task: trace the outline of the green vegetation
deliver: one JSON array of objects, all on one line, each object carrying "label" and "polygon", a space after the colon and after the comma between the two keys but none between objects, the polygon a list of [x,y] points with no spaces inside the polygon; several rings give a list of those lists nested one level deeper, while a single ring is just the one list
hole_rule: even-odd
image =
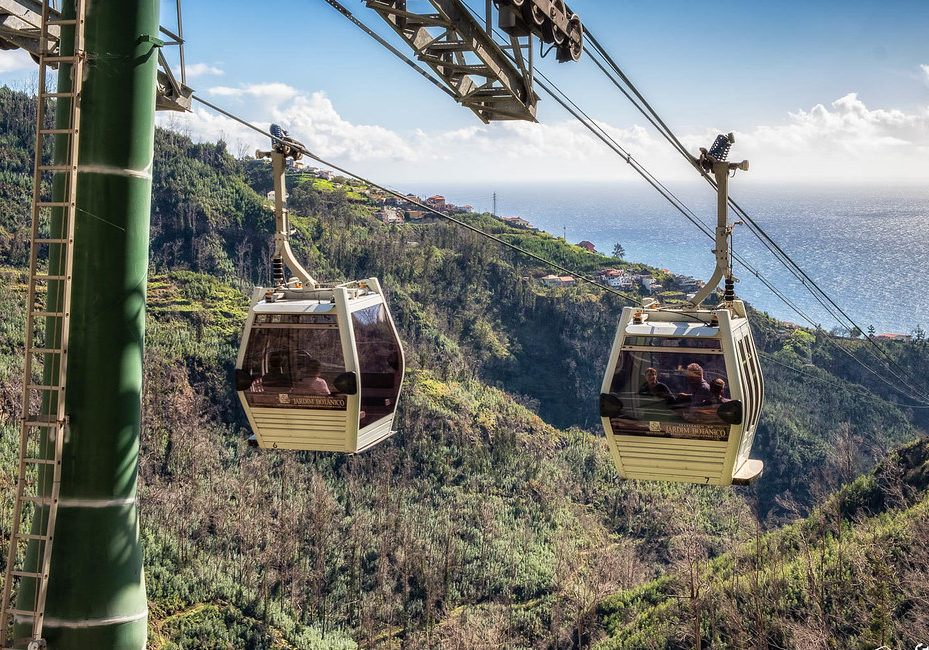
[{"label": "green vegetation", "polygon": [[[755,488],[733,489],[618,480],[606,450],[595,400],[622,299],[588,286],[546,290],[530,280],[550,270],[446,222],[389,227],[373,220],[360,185],[336,178],[343,188],[306,181],[289,188],[295,251],[315,277],[328,280],[380,277],[403,340],[409,366],[395,436],[362,455],[265,452],[246,446],[248,431],[230,380],[252,285],[268,280],[272,218],[263,195],[271,189],[267,162],[234,159],[222,144],[196,144],[180,134],[159,130],[156,141],[140,492],[151,623],[149,648],[441,648],[692,647],[692,613],[697,610],[703,638],[714,647],[746,647],[746,639],[764,638],[783,647],[804,647],[808,627],[853,643],[898,642],[917,624],[918,535],[927,484],[917,445],[902,448],[862,479],[889,447],[918,438],[927,414],[888,404],[895,392],[864,375],[847,355],[867,355],[862,340],[836,339],[788,328],[760,313],[753,319],[766,373],[768,400],[754,454],[766,462],[765,476]],[[27,233],[32,131],[28,97],[0,88],[0,208],[0,481],[0,512],[11,512],[23,360],[25,282],[23,234]],[[468,222],[586,274],[618,263],[546,234],[513,228],[487,215],[466,215]],[[925,375],[929,354],[924,339],[887,348],[899,365]],[[869,551],[851,565],[852,548],[872,529],[888,557]],[[690,589],[689,574],[699,577],[700,597],[677,599]],[[862,591],[842,601],[832,586]]]},{"label": "green vegetation", "polygon": [[600,650],[643,648],[696,648],[696,629],[703,644],[715,648],[774,647],[818,648],[841,647],[914,647],[929,635],[926,600],[929,595],[929,544],[924,533],[929,520],[929,438],[899,448],[870,473],[841,488],[808,518],[735,546],[732,550],[713,559],[706,547],[706,537],[691,531],[681,539],[681,557],[676,570],[659,579],[602,600],[597,614],[609,637],[596,646]]}]

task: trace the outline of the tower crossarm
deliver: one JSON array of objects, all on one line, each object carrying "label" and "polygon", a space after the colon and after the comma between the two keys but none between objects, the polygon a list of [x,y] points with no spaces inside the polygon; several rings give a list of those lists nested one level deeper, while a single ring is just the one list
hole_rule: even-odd
[{"label": "tower crossarm", "polygon": [[532,88],[531,72],[513,61],[523,61],[521,56],[512,57],[472,15],[460,0],[429,0],[427,11],[419,12],[412,10],[405,0],[365,0],[366,6],[375,11],[408,45],[418,59],[428,66],[444,84],[454,92],[457,100],[470,109],[485,123],[495,120],[520,120],[535,121],[536,105],[538,98]]}]

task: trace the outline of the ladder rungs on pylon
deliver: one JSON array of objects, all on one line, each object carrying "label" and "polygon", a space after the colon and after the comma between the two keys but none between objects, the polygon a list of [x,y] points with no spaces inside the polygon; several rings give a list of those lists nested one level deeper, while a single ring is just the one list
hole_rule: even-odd
[{"label": "ladder rungs on pylon", "polygon": [[11,608],[6,611],[11,614],[16,615],[34,617],[36,612],[31,610],[23,610]]},{"label": "ladder rungs on pylon", "polygon": [[46,535],[24,534],[18,534],[15,536],[19,539],[32,540],[47,540],[50,538]]},{"label": "ladder rungs on pylon", "polygon": [[21,500],[46,505],[50,505],[56,500],[49,497],[44,497],[32,495],[24,495]]},{"label": "ladder rungs on pylon", "polygon": [[[62,17],[49,0],[36,0],[41,7],[39,72],[35,135],[40,155],[44,144],[55,143],[55,159],[44,164],[40,157],[34,169],[34,193],[31,208],[33,238],[30,247],[29,303],[27,309],[29,328],[25,351],[19,471],[12,528],[0,609],[0,650],[42,645],[52,550],[59,503],[64,442],[67,354],[65,343],[70,327],[70,310],[78,173],[79,129],[85,57],[84,40],[86,0],[73,0],[74,16]],[[34,413],[35,391],[50,404],[57,404],[57,413]],[[19,605],[30,609],[15,608],[13,599],[19,588],[33,581],[34,592]],[[48,74],[57,67],[63,87],[60,92],[46,92]],[[38,191],[51,175],[59,185],[57,195],[42,198]],[[42,245],[56,245],[58,264],[46,263]],[[43,379],[35,377],[37,355],[49,355]],[[47,108],[53,99],[60,99],[56,106],[58,124],[46,123]],[[49,217],[57,216],[61,230],[49,229]],[[60,28],[68,37],[68,44],[51,32]],[[13,625],[22,626],[23,638],[14,638]],[[60,71],[70,66],[70,87]],[[29,526],[29,511],[35,527],[28,533],[20,529]],[[73,42],[73,53],[62,50]],[[44,329],[36,318],[47,318]]]},{"label": "ladder rungs on pylon", "polygon": [[[33,464],[37,465],[42,464],[49,465],[53,465],[57,463],[57,461],[53,459],[35,458],[25,458],[23,461],[24,464]],[[42,426],[49,427],[55,425],[45,424],[34,426]]]},{"label": "ladder rungs on pylon", "polygon": [[73,169],[76,170],[76,166],[68,165],[56,165],[52,164],[50,165],[39,165],[38,168],[41,171],[53,171],[51,172],[60,171],[69,171]]}]

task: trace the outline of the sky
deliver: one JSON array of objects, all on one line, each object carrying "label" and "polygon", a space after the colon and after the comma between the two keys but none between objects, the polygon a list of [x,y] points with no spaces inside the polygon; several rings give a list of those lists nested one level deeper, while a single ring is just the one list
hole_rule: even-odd
[{"label": "sky", "polygon": [[[617,2],[611,0],[575,0],[569,4],[691,152],[710,145],[717,133],[734,132],[736,141],[730,158],[750,160],[749,180],[754,183],[920,183],[929,177],[929,7],[927,0],[842,1],[748,0]],[[372,40],[322,0],[228,0],[222,3],[190,2],[182,4],[188,83],[200,96],[266,129],[271,122],[280,123],[296,139],[329,161],[385,183],[627,181],[636,178],[623,160],[608,150],[553,101],[543,95],[538,108],[539,124],[509,121],[485,125]],[[693,179],[694,172],[609,83],[586,55],[579,63],[557,63],[552,55],[539,61],[537,66],[662,181]],[[158,124],[183,131],[198,140],[225,139],[231,152],[242,156],[268,146],[263,137],[197,104],[191,114],[158,113]],[[35,85],[35,63],[20,51],[0,51],[0,83],[23,90]],[[354,15],[405,52],[405,45],[372,10],[355,0],[344,0]],[[176,30],[174,3],[162,3],[162,25]],[[410,7],[428,7],[427,0],[410,0]],[[465,0],[478,9],[481,0]]]}]

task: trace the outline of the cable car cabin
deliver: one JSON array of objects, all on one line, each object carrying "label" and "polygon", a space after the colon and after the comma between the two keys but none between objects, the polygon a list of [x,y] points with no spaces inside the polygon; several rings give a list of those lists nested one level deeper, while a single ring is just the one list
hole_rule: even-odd
[{"label": "cable car cabin", "polygon": [[296,280],[275,289],[256,289],[237,360],[236,373],[237,391],[259,447],[266,448],[351,452],[360,452],[390,436],[404,371],[403,352],[378,281],[372,278],[328,288],[301,288]]},{"label": "cable car cabin", "polygon": [[762,475],[763,463],[749,457],[763,402],[764,386],[756,351],[742,301],[733,300],[731,309],[645,309],[626,307],[622,314],[602,387],[600,411],[609,447],[621,478],[674,481],[716,485],[749,484]]}]

